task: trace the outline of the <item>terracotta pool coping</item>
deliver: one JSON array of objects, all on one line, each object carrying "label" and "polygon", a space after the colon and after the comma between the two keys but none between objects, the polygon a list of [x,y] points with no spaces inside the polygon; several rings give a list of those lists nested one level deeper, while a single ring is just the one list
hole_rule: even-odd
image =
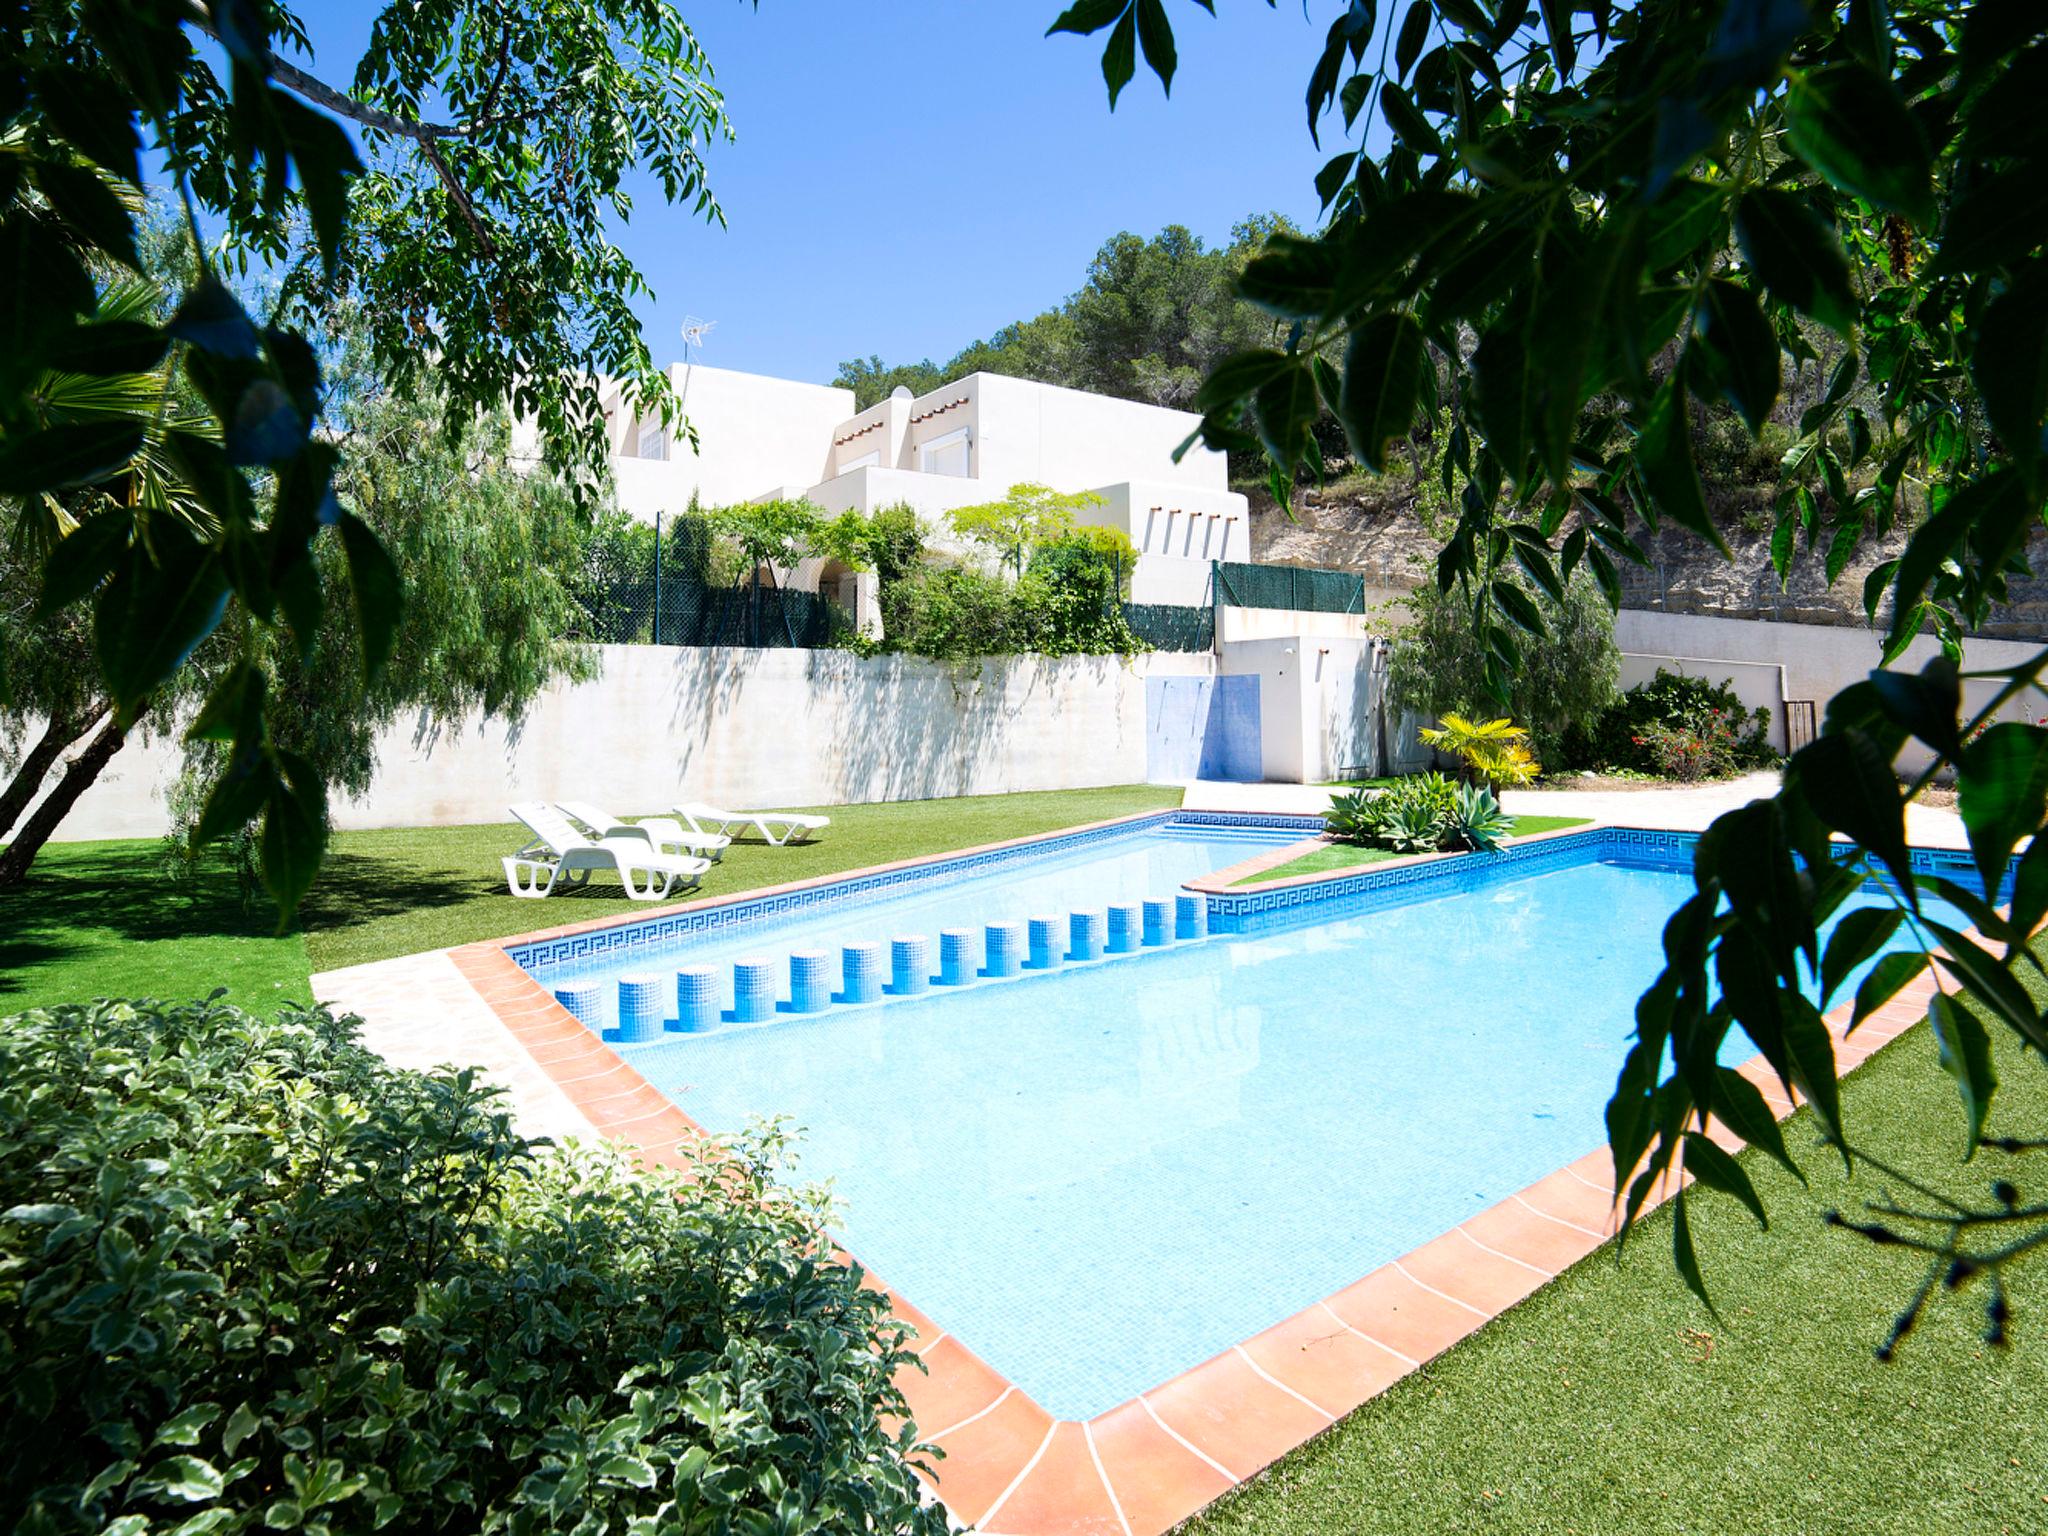
[{"label": "terracotta pool coping", "polygon": [[[941,1449],[933,1490],[957,1520],[998,1536],[1158,1536],[1498,1316],[1610,1240],[1615,1226],[1611,1157],[1601,1146],[1311,1306],[1144,1393],[1086,1421],[1055,1419],[940,1325],[869,1272],[868,1280],[916,1332],[914,1365],[897,1380],[922,1439]],[[650,1165],[683,1167],[682,1144],[706,1132],[514,962],[507,950],[540,934],[453,948],[449,958],[513,1036],[601,1135],[635,1149]],[[1937,984],[1930,967],[1847,1037],[1851,1003],[1832,1010],[1826,1018],[1840,1070],[1847,1073],[1919,1021]],[[1782,1119],[1797,1109],[1759,1054],[1738,1067]],[[1666,1177],[1644,1208],[1662,1204],[1679,1186]],[[1715,1124],[1707,1134],[1730,1150],[1744,1143]],[[1536,834],[1530,840],[1598,831],[1596,824]],[[615,918],[549,931],[548,938],[620,921]]]}]

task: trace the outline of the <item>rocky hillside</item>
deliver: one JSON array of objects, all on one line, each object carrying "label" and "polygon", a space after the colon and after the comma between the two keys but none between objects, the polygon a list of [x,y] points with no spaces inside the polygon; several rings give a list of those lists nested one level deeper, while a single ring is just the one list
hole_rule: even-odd
[{"label": "rocky hillside", "polygon": [[[1900,553],[1908,531],[1899,528],[1886,540],[1865,542],[1832,587],[1825,581],[1824,547],[1797,552],[1790,582],[1781,593],[1769,556],[1768,511],[1739,504],[1756,498],[1736,492],[1725,499],[1737,505],[1716,508],[1735,558],[1727,562],[1703,540],[1668,525],[1653,535],[1639,528],[1636,535],[1652,562],[1646,568],[1619,561],[1626,607],[1826,625],[1861,626],[1863,580],[1876,565]],[[1362,571],[1370,587],[1402,590],[1430,577],[1440,543],[1423,525],[1435,513],[1406,479],[1347,478],[1299,493],[1292,518],[1277,509],[1262,485],[1240,485],[1251,501],[1252,550],[1257,561]],[[2030,547],[2031,567],[2045,575],[2012,581],[2013,603],[1983,628],[1987,636],[2031,640],[2048,639],[2048,533],[2037,533]]]}]

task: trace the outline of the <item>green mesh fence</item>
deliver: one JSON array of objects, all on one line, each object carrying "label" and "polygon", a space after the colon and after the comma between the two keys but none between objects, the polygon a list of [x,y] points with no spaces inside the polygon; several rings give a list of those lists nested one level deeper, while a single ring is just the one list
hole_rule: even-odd
[{"label": "green mesh fence", "polygon": [[649,577],[619,579],[581,595],[587,624],[580,638],[599,643],[686,646],[745,646],[775,648],[816,648],[831,644],[838,626],[847,622],[829,600],[815,593],[764,588],[709,586],[687,578],[664,579],[658,584]]},{"label": "green mesh fence", "polygon": [[1219,602],[1230,606],[1355,614],[1364,610],[1364,583],[1361,574],[1273,565],[1214,562],[1215,595]]},{"label": "green mesh fence", "polygon": [[1204,652],[1214,649],[1215,628],[1213,608],[1181,605],[1124,603],[1124,612],[1131,629],[1147,647],[1154,650],[1176,652]]}]

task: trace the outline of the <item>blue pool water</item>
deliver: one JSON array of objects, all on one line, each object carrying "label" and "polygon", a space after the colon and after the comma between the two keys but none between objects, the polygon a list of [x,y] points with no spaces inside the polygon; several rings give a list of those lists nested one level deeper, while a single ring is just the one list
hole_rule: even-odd
[{"label": "blue pool water", "polygon": [[1398,905],[1346,915],[1344,902],[1300,909],[1268,930],[1020,980],[630,1048],[633,1065],[704,1126],[734,1131],[759,1114],[789,1114],[803,1130],[804,1176],[831,1181],[844,1209],[837,1231],[850,1251],[1056,1416],[1087,1418],[1156,1385],[1351,1282],[1602,1143],[1602,1117],[1640,993],[1657,970],[1662,922],[1690,892],[1689,855],[1625,849],[1588,838],[1584,861],[1526,872],[1502,865],[1455,890],[1420,885]]},{"label": "blue pool water", "polygon": [[[732,924],[681,933],[660,942],[536,962],[515,954],[534,977],[551,990],[571,982],[597,980],[606,984],[607,1026],[615,1021],[615,983],[621,975],[703,965],[730,967],[735,959],[758,956],[775,960],[786,991],[788,952],[799,949],[825,949],[837,965],[841,946],[919,934],[927,938],[934,972],[939,962],[938,932],[947,927],[971,927],[979,940],[983,925],[1174,896],[1184,882],[1314,834],[1320,821],[1304,818],[1295,826],[1269,827],[1152,823],[1092,841],[1081,841],[1020,861],[917,879],[820,909],[801,907],[763,913]],[[728,974],[724,1002],[733,1003]]]}]

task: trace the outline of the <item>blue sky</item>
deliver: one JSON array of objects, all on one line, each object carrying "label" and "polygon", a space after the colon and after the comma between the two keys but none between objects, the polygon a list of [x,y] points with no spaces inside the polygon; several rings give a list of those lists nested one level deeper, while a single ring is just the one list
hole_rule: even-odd
[{"label": "blue sky", "polygon": [[[1214,20],[1190,3],[1173,4],[1182,64],[1170,103],[1143,67],[1112,116],[1099,73],[1100,38],[1043,37],[1063,0],[764,0],[689,0],[683,12],[706,47],[738,129],[737,143],[716,146],[709,166],[730,227],[705,226],[646,188],[619,240],[656,290],[641,316],[657,359],[679,355],[678,327],[686,312],[718,321],[702,360],[716,365],[825,381],[842,359],[878,352],[891,362],[946,358],[967,342],[1051,305],[1078,286],[1095,248],[1119,229],[1149,234],[1175,221],[1214,241],[1255,210],[1314,222],[1313,172],[1334,149],[1332,120],[1321,153],[1307,139],[1301,95],[1328,16],[1309,21],[1296,1],[1223,0]],[[344,85],[382,0],[318,0],[298,7],[316,47],[315,73]]]}]

